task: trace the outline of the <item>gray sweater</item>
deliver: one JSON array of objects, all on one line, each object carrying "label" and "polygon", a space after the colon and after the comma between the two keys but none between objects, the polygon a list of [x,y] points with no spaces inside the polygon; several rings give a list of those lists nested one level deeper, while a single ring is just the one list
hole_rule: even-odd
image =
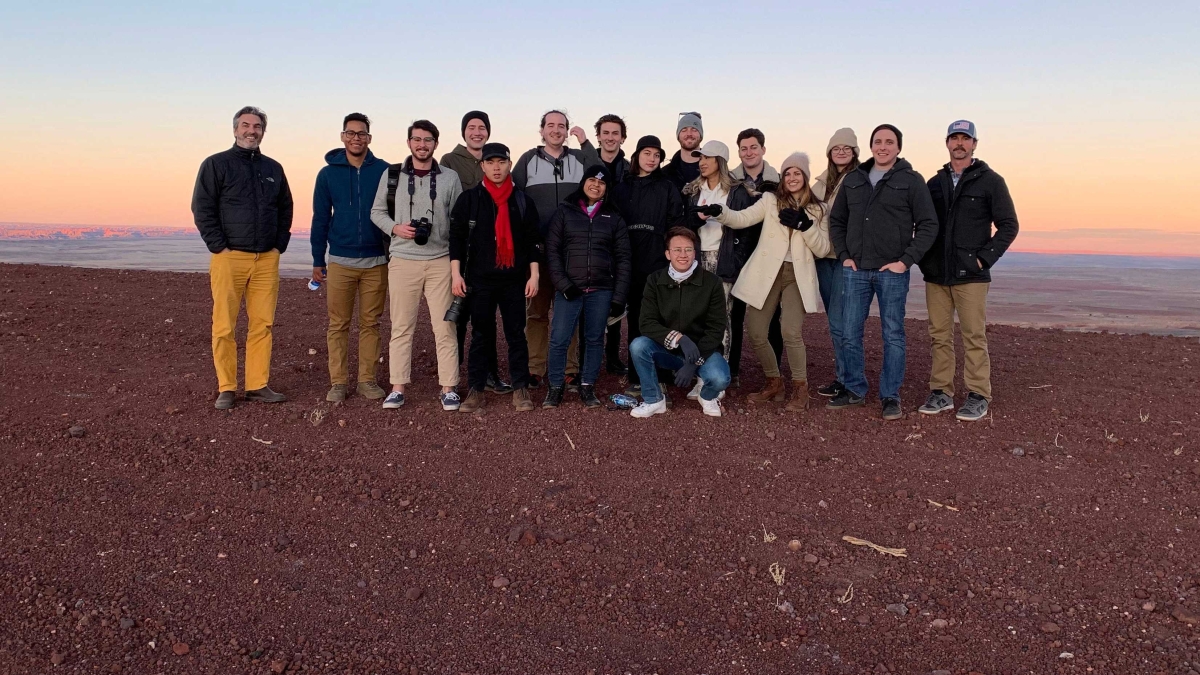
[{"label": "gray sweater", "polygon": [[[387,171],[382,175],[371,211],[371,221],[389,236],[395,225],[410,222],[423,216],[429,219],[433,225],[428,242],[424,245],[419,245],[413,240],[391,235],[390,246],[390,256],[408,260],[430,260],[449,255],[449,241],[450,213],[462,190],[459,176],[452,170],[434,162],[431,173],[423,177],[413,177],[411,196],[409,190],[411,170],[411,157],[405,161],[399,176],[395,199],[395,219],[389,218],[387,204]],[[436,176],[436,199],[431,199],[430,191],[431,181]]]}]

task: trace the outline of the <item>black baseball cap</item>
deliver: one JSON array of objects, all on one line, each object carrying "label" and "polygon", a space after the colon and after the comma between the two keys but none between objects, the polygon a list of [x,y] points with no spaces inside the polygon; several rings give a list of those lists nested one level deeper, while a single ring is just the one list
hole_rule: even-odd
[{"label": "black baseball cap", "polygon": [[494,158],[499,158],[507,160],[511,159],[509,148],[505,145],[501,143],[487,143],[482,147],[481,154],[481,161],[485,161]]}]

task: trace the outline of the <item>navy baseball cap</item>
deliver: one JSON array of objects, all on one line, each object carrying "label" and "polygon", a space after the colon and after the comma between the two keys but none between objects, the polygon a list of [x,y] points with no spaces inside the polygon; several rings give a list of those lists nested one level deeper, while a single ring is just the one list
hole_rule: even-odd
[{"label": "navy baseball cap", "polygon": [[955,134],[964,134],[973,139],[977,139],[975,123],[967,120],[959,120],[952,123],[947,130],[947,138]]}]

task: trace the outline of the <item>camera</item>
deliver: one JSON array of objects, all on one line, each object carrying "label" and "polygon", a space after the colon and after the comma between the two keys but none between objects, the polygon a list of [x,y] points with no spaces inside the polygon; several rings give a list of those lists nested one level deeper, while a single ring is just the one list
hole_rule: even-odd
[{"label": "camera", "polygon": [[466,307],[467,297],[454,296],[451,304],[444,316],[443,320],[449,322],[458,323],[464,312]]},{"label": "camera", "polygon": [[415,233],[414,240],[417,245],[425,245],[429,239],[432,227],[432,222],[425,217],[422,217],[412,222],[412,225],[416,231]]}]

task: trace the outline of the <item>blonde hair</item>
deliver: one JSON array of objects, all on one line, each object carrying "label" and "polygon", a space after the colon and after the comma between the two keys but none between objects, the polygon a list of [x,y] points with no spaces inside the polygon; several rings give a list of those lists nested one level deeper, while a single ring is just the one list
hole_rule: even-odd
[{"label": "blonde hair", "polygon": [[[729,170],[727,161],[722,157],[716,156],[712,158],[717,161],[717,174],[720,187],[726,195],[730,194],[733,188],[738,182]],[[689,195],[698,194],[702,188],[706,186],[707,180],[702,174],[686,185],[683,189],[683,195]]]}]

